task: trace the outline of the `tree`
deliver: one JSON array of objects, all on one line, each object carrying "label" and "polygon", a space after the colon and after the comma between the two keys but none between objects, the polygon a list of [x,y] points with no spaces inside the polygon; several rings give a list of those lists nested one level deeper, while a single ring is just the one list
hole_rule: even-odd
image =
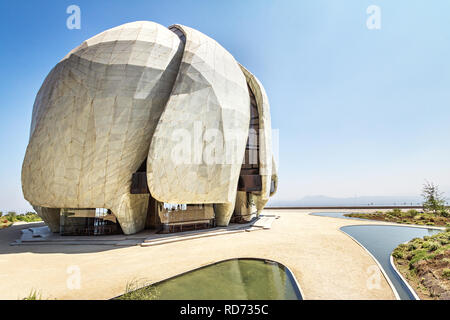
[{"label": "tree", "polygon": [[427,181],[423,187],[422,195],[424,199],[423,206],[424,210],[439,215],[447,216],[447,212],[445,204],[446,202],[442,192],[440,192],[438,186],[431,182],[431,183]]},{"label": "tree", "polygon": [[16,217],[17,215],[15,211],[9,211],[7,215],[5,216],[7,220],[11,222],[15,222],[16,221]]}]

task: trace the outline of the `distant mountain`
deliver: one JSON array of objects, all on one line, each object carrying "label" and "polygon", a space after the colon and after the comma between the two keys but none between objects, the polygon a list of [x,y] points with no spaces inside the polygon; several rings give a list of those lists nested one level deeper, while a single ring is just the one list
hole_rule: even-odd
[{"label": "distant mountain", "polygon": [[306,196],[298,200],[287,201],[285,200],[270,200],[268,204],[269,207],[280,206],[359,206],[376,205],[380,206],[387,205],[420,205],[422,202],[422,198],[418,196],[364,196],[345,198],[338,198],[321,195],[316,195],[314,196]]}]

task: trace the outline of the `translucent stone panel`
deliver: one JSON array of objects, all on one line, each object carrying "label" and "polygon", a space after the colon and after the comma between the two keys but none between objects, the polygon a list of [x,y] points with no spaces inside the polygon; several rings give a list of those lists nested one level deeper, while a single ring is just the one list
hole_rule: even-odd
[{"label": "translucent stone panel", "polygon": [[136,201],[137,212],[129,194],[131,176],[146,158],[154,130],[168,99],[178,72],[184,45],[175,34],[166,28],[153,22],[134,22],[108,30],[88,40],[73,50],[51,71],[38,93],[34,105],[29,143],[23,165],[22,180],[24,197],[34,205],[51,208],[108,208],[117,216],[125,232],[135,232],[134,221],[143,221],[134,215],[146,215],[146,208],[142,208],[144,200]]}]

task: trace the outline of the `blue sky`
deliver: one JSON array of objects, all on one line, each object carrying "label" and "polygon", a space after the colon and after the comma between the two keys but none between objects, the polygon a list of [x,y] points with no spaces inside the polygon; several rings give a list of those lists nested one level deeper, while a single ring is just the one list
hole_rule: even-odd
[{"label": "blue sky", "polygon": [[[198,0],[184,1],[74,1],[1,1],[0,6],[0,34],[3,44],[0,53],[1,68],[0,87],[0,210],[24,210],[29,208],[22,195],[20,181],[21,165],[27,144],[32,108],[35,96],[46,75],[59,60],[84,40],[106,29],[128,22],[139,20],[151,20],[166,26],[177,22],[198,29],[218,41],[261,80],[270,98],[273,128],[279,129],[279,191],[274,200],[295,200],[306,196],[319,194],[336,197],[369,196],[417,196],[425,179],[436,182],[450,196],[450,60],[450,44],[449,1],[314,0],[302,1],[229,0],[225,1]],[[66,7],[76,3],[81,9],[81,30],[66,29]],[[381,30],[369,30],[366,26],[368,5],[378,5],[381,10]]]}]

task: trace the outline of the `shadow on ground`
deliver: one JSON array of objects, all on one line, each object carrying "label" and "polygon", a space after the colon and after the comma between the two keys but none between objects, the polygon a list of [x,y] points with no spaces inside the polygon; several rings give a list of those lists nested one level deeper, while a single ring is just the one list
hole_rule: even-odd
[{"label": "shadow on ground", "polygon": [[[84,244],[80,245],[62,244],[57,243],[47,244],[37,244],[39,243],[28,244],[12,245],[10,244],[21,238],[22,233],[21,230],[29,228],[42,227],[46,225],[42,222],[33,223],[17,225],[13,225],[7,228],[0,230],[0,254],[31,253],[46,253],[44,254],[53,253],[77,254],[99,252],[123,248],[125,246],[118,246],[113,244],[109,245],[105,244],[99,245],[92,245]],[[131,246],[137,244],[129,244]]]}]

